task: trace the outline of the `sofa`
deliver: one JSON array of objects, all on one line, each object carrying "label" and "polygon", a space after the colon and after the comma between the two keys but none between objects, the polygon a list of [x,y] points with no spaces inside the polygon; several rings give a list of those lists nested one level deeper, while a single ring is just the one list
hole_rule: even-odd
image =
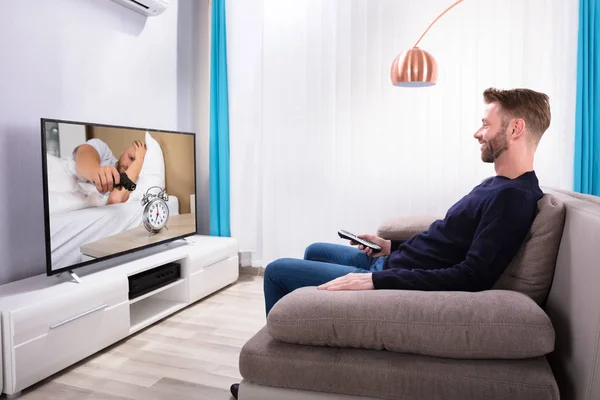
[{"label": "sofa", "polygon": [[[239,366],[242,377],[238,398],[242,400],[314,400],[389,399],[431,400],[436,399],[533,400],[544,399],[589,400],[600,399],[600,198],[544,187],[544,196],[538,203],[538,214],[520,251],[492,289],[480,292],[426,292],[394,290],[328,292],[309,287],[296,290],[279,301],[270,312],[266,326],[245,344],[240,353]],[[425,230],[433,218],[413,218],[389,220],[380,226],[379,235],[388,238],[406,238]]]}]

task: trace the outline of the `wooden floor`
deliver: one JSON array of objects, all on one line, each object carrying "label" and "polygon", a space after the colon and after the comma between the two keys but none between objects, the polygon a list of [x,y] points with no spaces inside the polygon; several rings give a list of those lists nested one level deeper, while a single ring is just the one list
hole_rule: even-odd
[{"label": "wooden floor", "polygon": [[238,366],[239,353],[243,344],[265,325],[262,278],[251,275],[240,275],[238,282],[119,343],[23,392],[21,400],[122,400],[126,399],[171,400],[233,400],[229,392],[230,385],[240,381]]}]

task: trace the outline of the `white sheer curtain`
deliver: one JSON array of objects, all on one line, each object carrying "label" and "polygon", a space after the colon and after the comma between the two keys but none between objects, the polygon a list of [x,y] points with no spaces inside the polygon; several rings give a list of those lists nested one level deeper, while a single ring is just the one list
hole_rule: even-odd
[{"label": "white sheer curtain", "polygon": [[359,233],[374,232],[382,219],[409,214],[441,214],[482,179],[494,173],[491,165],[481,163],[478,145],[472,135],[480,124],[483,90],[492,86],[502,88],[527,87],[547,93],[551,98],[553,120],[537,151],[536,169],[542,185],[571,188],[573,151],[578,9],[578,1],[520,0],[466,0],[440,20],[419,45],[435,55],[440,67],[438,86],[416,90],[391,87],[389,76],[390,63],[399,52],[411,47],[434,17],[450,4],[452,0],[430,0],[422,2],[395,0],[228,0],[228,36],[231,154],[231,211],[232,233],[240,242],[240,250],[253,252],[254,264],[265,265],[278,257],[301,257],[306,246],[315,241],[341,242],[335,233],[339,227]]}]

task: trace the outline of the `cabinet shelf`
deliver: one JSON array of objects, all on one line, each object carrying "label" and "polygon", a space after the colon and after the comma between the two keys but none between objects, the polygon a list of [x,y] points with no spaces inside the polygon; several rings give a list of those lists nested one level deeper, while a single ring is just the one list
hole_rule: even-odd
[{"label": "cabinet shelf", "polygon": [[149,297],[130,305],[130,333],[136,332],[156,322],[186,306],[186,302],[175,301],[155,297]]}]

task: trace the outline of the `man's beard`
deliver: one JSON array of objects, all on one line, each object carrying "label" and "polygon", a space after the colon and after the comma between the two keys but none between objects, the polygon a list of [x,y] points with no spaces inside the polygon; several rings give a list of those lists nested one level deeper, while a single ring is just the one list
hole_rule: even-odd
[{"label": "man's beard", "polygon": [[484,144],[484,148],[481,155],[482,161],[486,163],[493,163],[504,151],[508,149],[507,132],[507,127],[503,126],[499,132],[489,141]]}]

